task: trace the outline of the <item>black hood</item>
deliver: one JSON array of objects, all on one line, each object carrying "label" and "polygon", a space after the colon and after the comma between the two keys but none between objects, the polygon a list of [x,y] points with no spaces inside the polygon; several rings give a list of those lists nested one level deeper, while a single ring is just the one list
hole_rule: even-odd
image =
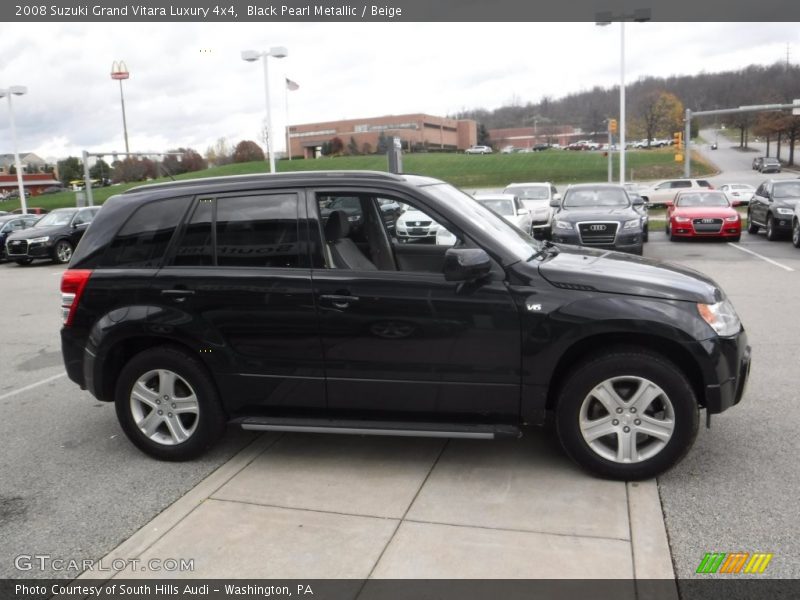
[{"label": "black hood", "polygon": [[49,236],[63,234],[65,230],[69,230],[70,226],[68,225],[54,225],[56,226],[44,227],[31,227],[27,229],[15,232],[9,236],[9,240],[14,239],[31,239],[45,236]]},{"label": "black hood", "polygon": [[585,221],[615,221],[620,223],[639,218],[640,214],[635,211],[632,206],[622,207],[611,207],[592,206],[588,207],[573,207],[563,208],[553,216],[558,220],[573,223]]},{"label": "black hood", "polygon": [[560,252],[542,263],[539,267],[540,274],[549,282],[558,287],[668,299],[707,303],[711,304],[723,300],[723,294],[714,281],[701,273],[685,267],[619,252],[595,250],[576,246],[559,246]]}]

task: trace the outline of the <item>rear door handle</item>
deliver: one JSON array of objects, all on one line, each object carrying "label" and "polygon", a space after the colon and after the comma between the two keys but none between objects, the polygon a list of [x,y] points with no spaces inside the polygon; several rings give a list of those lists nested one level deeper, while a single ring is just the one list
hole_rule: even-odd
[{"label": "rear door handle", "polygon": [[359,297],[347,295],[331,295],[325,294],[320,296],[321,300],[328,302],[335,308],[343,309],[348,308],[351,303],[359,302]]},{"label": "rear door handle", "polygon": [[195,290],[179,289],[165,289],[160,292],[162,296],[173,298],[177,302],[183,302],[186,298],[195,294]]}]

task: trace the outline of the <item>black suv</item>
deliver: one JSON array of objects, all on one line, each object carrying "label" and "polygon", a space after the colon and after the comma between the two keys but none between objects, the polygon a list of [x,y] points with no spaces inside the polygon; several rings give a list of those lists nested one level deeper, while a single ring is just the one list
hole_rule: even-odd
[{"label": "black suv", "polygon": [[552,199],[550,203],[555,210],[551,228],[553,241],[570,244],[576,244],[598,248],[613,249],[642,255],[645,232],[645,219],[643,215],[644,199],[637,194],[631,199],[623,186],[611,184],[580,184],[568,187],[562,199]]},{"label": "black suv", "polygon": [[787,237],[791,234],[793,218],[795,207],[800,201],[800,180],[766,180],[759,186],[751,199],[748,209],[748,233],[755,234],[764,227],[768,241],[774,241],[782,237]]},{"label": "black suv", "polygon": [[[482,438],[515,437],[553,413],[563,448],[582,466],[603,476],[627,479],[650,477],[673,465],[688,451],[697,433],[700,407],[717,414],[740,401],[749,371],[750,349],[738,317],[720,287],[697,272],[624,254],[535,241],[456,188],[428,177],[367,172],[322,172],[204,179],[138,187],[108,200],[82,240],[62,278],[62,349],[69,378],[101,400],[114,402],[122,428],[136,446],[157,459],[187,460],[204,452],[232,421],[245,429]],[[387,227],[379,206],[387,200],[421,211],[452,234],[454,246],[401,244]],[[321,210],[335,197],[358,198],[363,219],[356,238],[351,237],[347,212]]]},{"label": "black suv", "polygon": [[54,210],[39,219],[33,227],[9,235],[6,241],[6,251],[7,257],[21,265],[27,265],[37,259],[45,259],[64,264],[68,263],[72,257],[73,251],[98,211],[99,207],[87,208],[66,208]]}]

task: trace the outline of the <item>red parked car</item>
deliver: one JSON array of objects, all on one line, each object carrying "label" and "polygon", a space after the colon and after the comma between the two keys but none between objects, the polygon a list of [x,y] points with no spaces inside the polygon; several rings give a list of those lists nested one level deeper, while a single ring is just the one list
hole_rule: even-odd
[{"label": "red parked car", "polygon": [[715,191],[692,191],[679,193],[676,197],[674,203],[668,207],[666,223],[666,232],[671,241],[685,237],[717,237],[739,242],[741,234],[741,219],[739,213],[733,208],[723,192]]}]

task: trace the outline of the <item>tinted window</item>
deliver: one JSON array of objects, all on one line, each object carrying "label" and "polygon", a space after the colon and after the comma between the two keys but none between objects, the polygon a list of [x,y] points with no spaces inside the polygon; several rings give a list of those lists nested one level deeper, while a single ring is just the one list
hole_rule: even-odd
[{"label": "tinted window", "polygon": [[214,203],[212,199],[201,199],[197,205],[188,223],[176,252],[173,264],[181,266],[209,266],[214,264],[212,232],[211,226]]},{"label": "tinted window", "polygon": [[222,198],[217,200],[216,230],[217,262],[220,266],[264,267],[298,267],[300,262],[298,236],[297,196],[292,194],[276,194],[255,196]]},{"label": "tinted window", "polygon": [[158,267],[177,226],[188,207],[190,197],[149,203],[139,208],[121,229],[110,246],[101,264],[105,266],[136,268]]},{"label": "tinted window", "polygon": [[674,188],[687,188],[691,187],[691,182],[689,181],[673,181],[671,187]]}]

